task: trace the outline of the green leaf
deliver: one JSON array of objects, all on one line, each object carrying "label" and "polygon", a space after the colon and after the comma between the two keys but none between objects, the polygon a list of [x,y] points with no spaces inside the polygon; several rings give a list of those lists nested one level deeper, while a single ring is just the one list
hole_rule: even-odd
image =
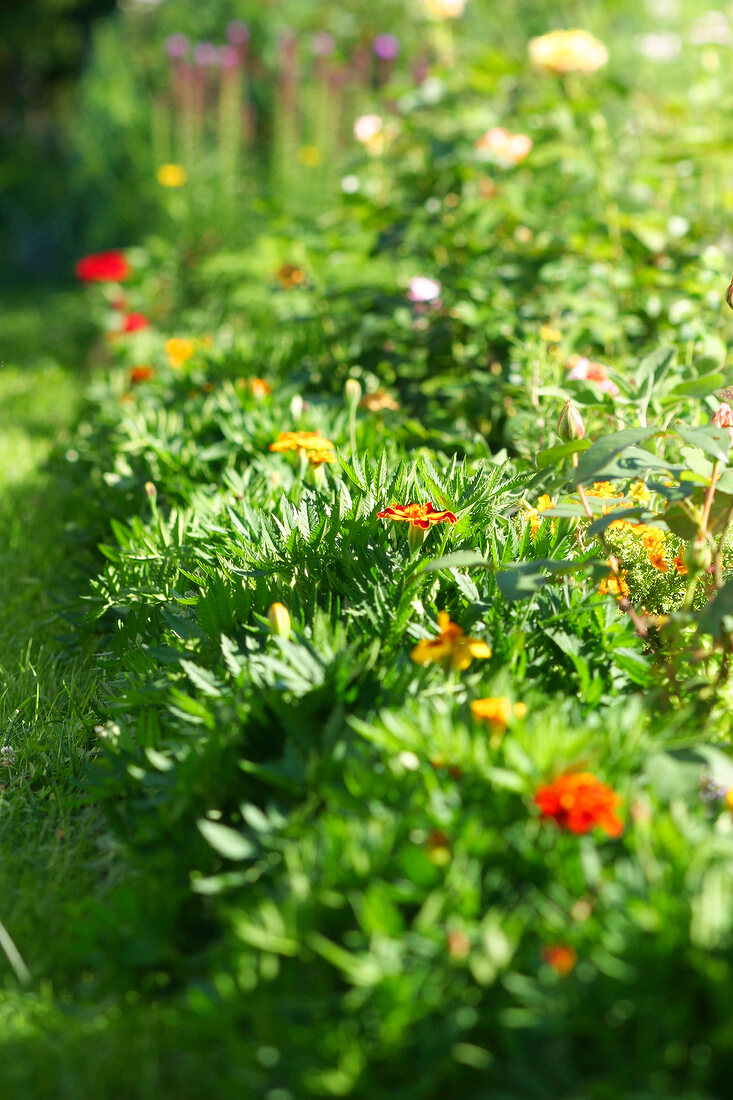
[{"label": "green leaf", "polygon": [[204,818],[197,820],[197,826],[204,838],[219,855],[231,860],[242,860],[251,858],[255,855],[257,850],[252,842],[235,830],[219,823]]},{"label": "green leaf", "polygon": [[698,628],[700,633],[711,635],[715,638],[719,638],[726,634],[733,632],[733,579],[729,579],[723,586],[712,601],[701,612],[698,619]]},{"label": "green leaf", "polygon": [[592,441],[585,436],[583,439],[575,440],[559,444],[538,453],[536,460],[537,469],[542,469],[554,464],[560,462],[574,454],[588,450],[592,445]]},{"label": "green leaf", "polygon": [[663,403],[668,403],[682,397],[706,397],[725,384],[725,376],[719,372],[713,372],[689,381],[680,383],[673,388],[669,393],[661,399]]},{"label": "green leaf", "polygon": [[529,598],[542,588],[549,580],[545,573],[557,575],[582,571],[586,569],[599,570],[601,575],[607,575],[608,565],[596,558],[583,561],[558,561],[546,559],[519,563],[504,571],[499,572],[496,577],[498,586],[505,599],[511,602]]},{"label": "green leaf", "polygon": [[660,381],[676,358],[676,352],[674,348],[660,347],[643,358],[634,372],[635,380],[639,386],[648,379]]},{"label": "green leaf", "polygon": [[693,428],[678,424],[675,428],[676,432],[684,441],[710,455],[714,460],[727,463],[729,458],[731,442],[728,428],[721,428],[714,424],[710,424],[703,427]]},{"label": "green leaf", "polygon": [[584,484],[602,479],[606,468],[614,459],[630,446],[644,442],[658,434],[658,429],[653,426],[627,429],[599,439],[581,457],[574,475],[574,484]]},{"label": "green leaf", "polygon": [[453,568],[470,568],[477,567],[492,568],[492,563],[473,551],[458,551],[427,562],[422,566],[421,572]]}]

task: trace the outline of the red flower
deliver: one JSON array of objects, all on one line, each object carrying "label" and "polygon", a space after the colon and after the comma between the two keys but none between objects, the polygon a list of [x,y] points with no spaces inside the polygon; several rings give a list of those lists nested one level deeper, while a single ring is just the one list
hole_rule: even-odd
[{"label": "red flower", "polygon": [[118,282],[124,280],[130,272],[130,266],[124,254],[118,251],[114,250],[89,255],[82,258],[77,262],[75,269],[77,277],[83,282]]},{"label": "red flower", "polygon": [[577,953],[572,947],[561,944],[554,944],[543,947],[541,953],[542,958],[555,972],[561,976],[567,976],[574,968],[577,961]]},{"label": "red flower", "polygon": [[146,328],[149,324],[147,317],[140,313],[133,312],[125,315],[122,329],[120,331],[123,333],[132,333]]},{"label": "red flower", "polygon": [[578,835],[585,834],[597,826],[601,828],[610,836],[618,836],[623,830],[623,824],[614,811],[621,800],[611,788],[599,782],[590,772],[564,774],[551,784],[541,787],[533,798],[543,817],[553,817],[560,828]]},{"label": "red flower", "polygon": [[377,513],[378,518],[389,518],[396,521],[407,521],[411,526],[427,530],[433,525],[442,522],[454,524],[458,521],[452,512],[436,510],[430,501],[423,504],[414,503],[405,505],[396,504]]}]

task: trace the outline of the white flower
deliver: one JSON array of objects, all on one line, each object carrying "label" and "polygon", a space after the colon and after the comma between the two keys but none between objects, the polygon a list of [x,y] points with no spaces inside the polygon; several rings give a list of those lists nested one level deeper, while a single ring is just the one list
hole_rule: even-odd
[{"label": "white flower", "polygon": [[671,32],[660,32],[641,35],[637,41],[637,48],[640,53],[652,61],[662,62],[670,62],[678,56],[681,50],[682,42],[679,35]]},{"label": "white flower", "polygon": [[383,128],[383,121],[381,117],[376,115],[363,115],[356,119],[353,130],[354,135],[359,142],[368,146],[380,134]]}]

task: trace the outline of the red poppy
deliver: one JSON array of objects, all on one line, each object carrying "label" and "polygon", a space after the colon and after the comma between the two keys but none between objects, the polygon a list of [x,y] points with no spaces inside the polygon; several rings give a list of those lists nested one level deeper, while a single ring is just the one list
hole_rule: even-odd
[{"label": "red poppy", "polygon": [[82,258],[77,263],[75,269],[77,277],[83,282],[119,282],[125,279],[130,272],[130,266],[124,254],[115,250],[88,255]]},{"label": "red poppy", "polygon": [[147,317],[143,314],[134,312],[125,315],[123,325],[120,331],[123,333],[132,333],[146,328],[149,324]]},{"label": "red poppy", "polygon": [[542,787],[535,793],[534,800],[543,817],[553,817],[560,828],[578,835],[585,834],[597,826],[601,828],[610,836],[618,836],[623,830],[623,824],[614,811],[621,800],[610,787],[603,784],[589,772],[562,775],[551,784]]}]

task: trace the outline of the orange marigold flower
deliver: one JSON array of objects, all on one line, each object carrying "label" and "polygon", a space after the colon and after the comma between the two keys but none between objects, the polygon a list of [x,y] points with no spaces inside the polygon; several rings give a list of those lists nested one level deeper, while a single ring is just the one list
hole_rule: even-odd
[{"label": "orange marigold flower", "polygon": [[138,365],[131,367],[129,375],[131,384],[135,384],[149,380],[155,375],[155,368],[150,365]]},{"label": "orange marigold flower", "polygon": [[166,341],[164,345],[164,349],[169,361],[170,366],[175,369],[181,368],[187,360],[195,354],[196,346],[193,340],[184,338],[171,338]]},{"label": "orange marigold flower", "polygon": [[272,387],[266,380],[259,378],[252,378],[249,382],[249,386],[252,394],[255,399],[260,400],[272,393]]},{"label": "orange marigold flower", "polygon": [[544,818],[553,818],[560,828],[578,835],[584,834],[599,826],[610,836],[618,836],[623,830],[623,824],[614,811],[621,800],[610,787],[603,784],[589,771],[562,775],[552,783],[539,788],[533,799]]},{"label": "orange marigold flower", "polygon": [[684,575],[688,573],[688,570],[681,554],[679,554],[674,558],[673,565],[676,573],[680,575]]},{"label": "orange marigold flower", "polygon": [[543,947],[541,953],[542,958],[559,976],[567,976],[574,968],[577,961],[577,953],[573,948],[567,945],[558,944],[554,944]]},{"label": "orange marigold flower", "polygon": [[422,504],[413,503],[405,505],[395,504],[377,513],[378,518],[387,518],[397,521],[404,521],[417,528],[428,530],[432,525],[444,522],[455,524],[458,520],[452,512],[444,510],[436,510],[430,501]]},{"label": "orange marigold flower", "polygon": [[648,561],[654,568],[660,572],[665,573],[670,571],[670,568],[665,559],[662,551],[651,546],[647,551]]},{"label": "orange marigold flower", "polygon": [[495,729],[505,730],[510,724],[513,718],[523,718],[527,712],[526,704],[519,702],[513,705],[507,696],[491,697],[474,700],[471,704],[471,710],[475,719],[487,721]]},{"label": "orange marigold flower", "polygon": [[335,460],[335,456],[332,450],[324,449],[318,450],[310,450],[306,451],[309,464],[314,468],[318,468],[327,463],[333,463]]},{"label": "orange marigold flower", "polygon": [[474,658],[486,659],[491,657],[491,650],[485,642],[465,635],[461,627],[451,622],[449,614],[444,611],[439,611],[438,618],[439,635],[433,638],[421,640],[411,652],[411,658],[414,662],[422,665],[440,660],[458,670],[466,670]]},{"label": "orange marigold flower", "polygon": [[399,405],[395,399],[384,389],[379,389],[372,393],[365,394],[359,403],[360,407],[372,412],[377,412],[385,410],[396,411],[399,409]]},{"label": "orange marigold flower", "polygon": [[629,597],[629,589],[626,580],[627,573],[624,569],[617,575],[611,575],[600,582],[598,590],[600,594],[611,594],[618,598]]},{"label": "orange marigold flower", "polygon": [[287,432],[280,432],[277,440],[269,446],[270,451],[280,453],[292,451],[322,451],[327,450],[332,451],[336,448],[333,443],[317,432],[307,431],[291,431]]},{"label": "orange marigold flower", "polygon": [[287,263],[281,266],[276,273],[276,277],[284,289],[291,289],[303,283],[305,279],[304,271],[296,265]]}]

